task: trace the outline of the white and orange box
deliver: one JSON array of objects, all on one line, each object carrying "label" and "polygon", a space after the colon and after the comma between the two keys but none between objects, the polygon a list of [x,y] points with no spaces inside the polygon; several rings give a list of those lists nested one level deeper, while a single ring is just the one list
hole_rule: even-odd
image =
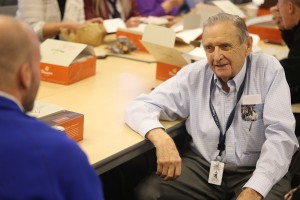
[{"label": "white and orange box", "polygon": [[[176,74],[180,69],[189,62],[183,57],[181,52],[174,48],[175,40],[176,36],[173,30],[165,27],[153,25],[148,25],[145,29],[141,42],[150,54],[155,58],[157,62],[156,71],[156,79],[161,80],[166,80],[170,78]],[[161,37],[157,37],[158,34]]]},{"label": "white and orange box", "polygon": [[82,114],[71,111],[65,110],[65,108],[61,106],[54,104],[41,101],[37,100],[34,104],[34,107],[31,112],[28,112],[27,114],[38,119],[43,122],[54,128],[60,126],[64,128],[64,132],[72,139],[78,142],[79,141],[83,140],[84,120],[84,115]]},{"label": "white and orange box", "polygon": [[41,44],[41,52],[42,58],[40,68],[41,80],[66,85],[68,85],[81,80],[96,74],[96,57],[93,48],[85,44],[76,43],[57,40],[52,39],[48,39]]},{"label": "white and orange box", "polygon": [[82,114],[66,110],[63,110],[50,115],[49,115],[39,118],[39,120],[44,122],[50,126],[54,127],[57,126],[61,126],[64,128],[64,132],[72,139],[78,142],[82,140],[83,140],[84,120],[84,115]]}]

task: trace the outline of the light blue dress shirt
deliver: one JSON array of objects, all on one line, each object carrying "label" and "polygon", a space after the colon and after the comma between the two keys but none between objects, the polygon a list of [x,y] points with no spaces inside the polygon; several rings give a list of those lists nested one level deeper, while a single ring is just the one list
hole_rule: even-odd
[{"label": "light blue dress shirt", "polygon": [[[265,197],[271,189],[287,172],[292,156],[298,147],[298,143],[294,133],[295,127],[295,120],[292,114],[289,89],[282,66],[274,57],[264,54],[251,54],[251,65],[246,76],[246,85],[241,99],[238,103],[233,121],[226,135],[226,148],[222,155],[222,161],[240,166],[256,166],[255,171],[244,187],[253,188]],[[191,147],[193,151],[201,155],[209,162],[215,160],[219,152],[217,148],[220,132],[211,114],[209,106],[210,90],[210,84],[213,73],[205,59],[191,64],[183,68],[172,78],[164,82],[149,94],[143,94],[136,98],[126,107],[125,120],[128,125],[143,136],[153,128],[163,127],[159,120],[174,120],[178,118],[185,118],[187,131],[192,137]],[[219,119],[222,131],[224,132],[227,120],[236,102],[237,92],[244,78],[246,71],[246,59],[243,68],[233,79],[228,82],[230,89],[228,93],[222,90],[221,84],[216,77],[212,98],[212,102]],[[261,98],[259,118],[255,121],[244,121],[241,110],[243,99],[246,95],[255,95]]]}]

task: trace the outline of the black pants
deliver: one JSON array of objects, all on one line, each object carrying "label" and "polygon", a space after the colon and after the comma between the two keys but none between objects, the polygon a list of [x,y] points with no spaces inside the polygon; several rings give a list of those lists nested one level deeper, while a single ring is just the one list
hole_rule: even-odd
[{"label": "black pants", "polygon": [[[177,199],[184,200],[227,200],[236,199],[245,183],[249,180],[255,168],[256,167],[239,167],[232,165],[225,164],[222,182],[221,186],[212,185],[207,183],[210,164],[202,157],[190,151],[188,151],[182,155],[182,175],[175,181],[164,181],[154,173],[150,176],[144,179],[137,187],[135,191],[135,196],[137,200],[152,200],[156,199],[171,200]],[[290,183],[291,179],[291,175],[289,173],[281,179],[271,190],[265,199],[268,200],[283,200],[284,195],[291,189]]]}]

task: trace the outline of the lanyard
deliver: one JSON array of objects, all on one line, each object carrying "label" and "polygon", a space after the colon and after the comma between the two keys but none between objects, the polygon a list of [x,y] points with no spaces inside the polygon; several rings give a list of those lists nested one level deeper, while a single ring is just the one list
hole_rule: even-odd
[{"label": "lanyard", "polygon": [[237,105],[241,97],[245,87],[246,78],[248,69],[250,67],[251,63],[251,60],[249,55],[247,58],[246,70],[244,79],[239,89],[237,94],[237,98],[236,103],[228,118],[226,125],[226,129],[223,135],[222,133],[219,120],[218,117],[211,100],[214,82],[214,74],[212,77],[210,87],[210,97],[209,104],[211,113],[214,120],[216,124],[220,131],[219,137],[219,141],[217,149],[219,150],[219,156],[221,156],[222,151],[226,150],[225,149],[225,147],[226,135],[227,131],[231,125],[233,120],[236,108]]}]

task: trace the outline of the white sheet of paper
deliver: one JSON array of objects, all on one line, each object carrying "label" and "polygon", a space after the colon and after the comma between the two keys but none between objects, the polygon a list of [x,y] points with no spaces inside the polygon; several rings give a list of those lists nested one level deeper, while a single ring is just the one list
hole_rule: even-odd
[{"label": "white sheet of paper", "polygon": [[55,104],[48,103],[41,101],[37,101],[39,100],[35,101],[33,110],[32,111],[27,113],[29,115],[33,117],[40,118],[48,115],[53,114],[60,111],[65,110],[63,107]]},{"label": "white sheet of paper", "polygon": [[253,25],[266,23],[271,22],[272,22],[272,15],[262,15],[264,16],[260,16],[249,19],[246,21],[246,25],[249,26]]},{"label": "white sheet of paper", "polygon": [[200,61],[201,58],[204,59],[206,58],[206,54],[203,47],[201,46],[202,47],[197,47],[192,50],[193,51],[191,51],[187,53],[194,57],[199,58]]},{"label": "white sheet of paper", "polygon": [[202,28],[198,28],[194,29],[184,30],[178,33],[176,33],[176,37],[183,41],[184,42],[188,44],[192,41],[196,39],[202,34],[203,30]]},{"label": "white sheet of paper", "polygon": [[103,21],[103,24],[108,34],[109,33],[114,33],[116,32],[118,28],[126,28],[126,26],[123,20],[119,18],[114,18],[112,19],[108,19]]},{"label": "white sheet of paper", "polygon": [[212,1],[213,4],[220,8],[223,12],[234,15],[237,15],[242,18],[246,18],[245,13],[243,11],[230,1],[229,0],[227,1]]}]

